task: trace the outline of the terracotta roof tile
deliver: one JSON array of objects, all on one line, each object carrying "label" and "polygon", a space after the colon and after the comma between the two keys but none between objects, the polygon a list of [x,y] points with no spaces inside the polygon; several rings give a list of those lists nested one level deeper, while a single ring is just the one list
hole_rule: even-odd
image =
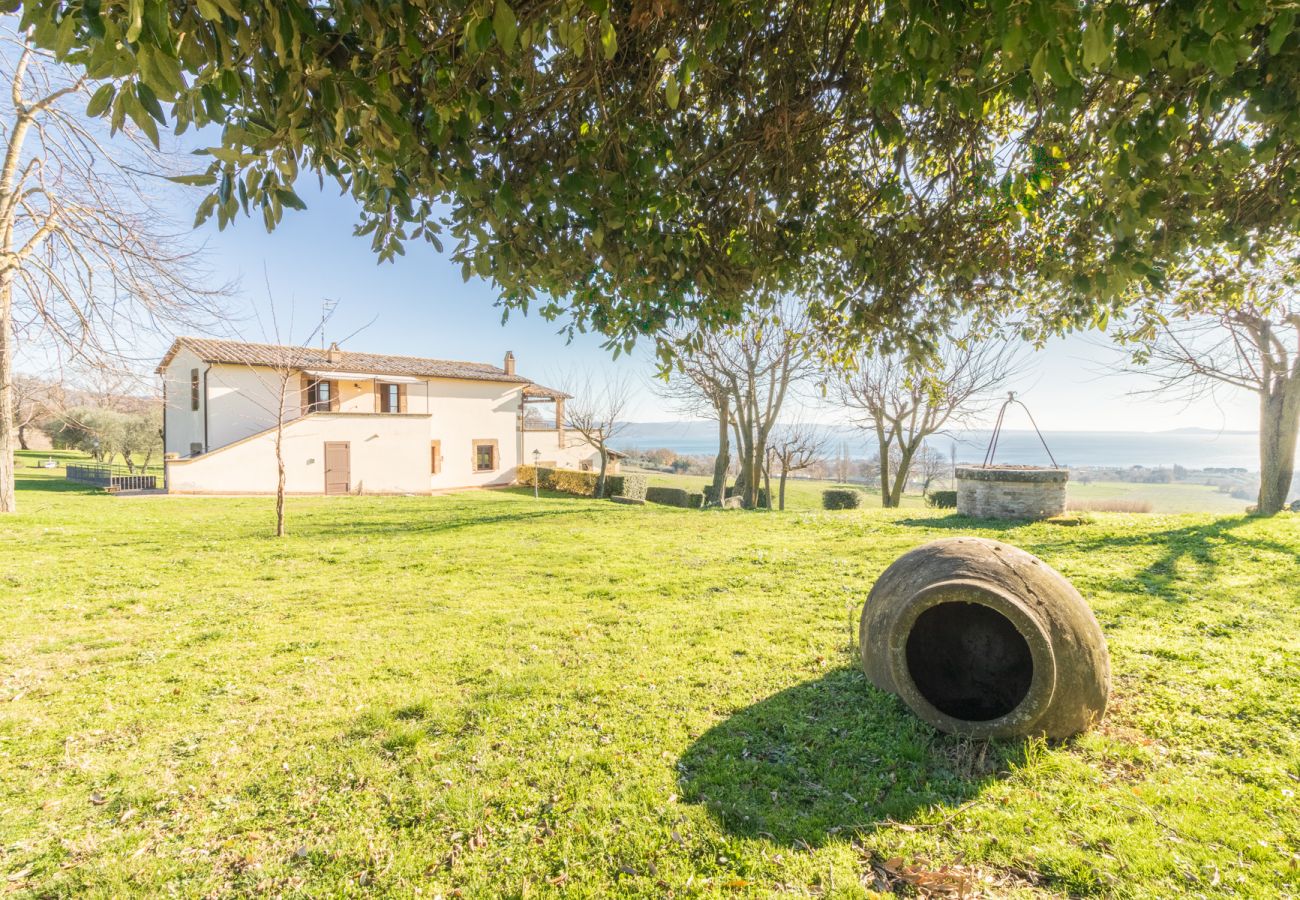
[{"label": "terracotta roof tile", "polygon": [[480,380],[532,385],[529,378],[505,373],[501,368],[481,363],[338,350],[331,360],[330,351],[317,348],[243,342],[212,338],[180,337],[174,343],[158,366],[158,372],[162,371],[182,346],[188,348],[205,362],[262,366],[290,366],[294,368],[339,370],[365,373]]}]

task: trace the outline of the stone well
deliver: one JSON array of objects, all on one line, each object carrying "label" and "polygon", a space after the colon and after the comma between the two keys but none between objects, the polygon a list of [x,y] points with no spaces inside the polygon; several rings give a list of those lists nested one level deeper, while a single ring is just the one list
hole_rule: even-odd
[{"label": "stone well", "polygon": [[1000,519],[1040,519],[1062,514],[1065,510],[1068,470],[1060,468],[997,466],[962,466],[956,470],[958,512],[972,517]]}]

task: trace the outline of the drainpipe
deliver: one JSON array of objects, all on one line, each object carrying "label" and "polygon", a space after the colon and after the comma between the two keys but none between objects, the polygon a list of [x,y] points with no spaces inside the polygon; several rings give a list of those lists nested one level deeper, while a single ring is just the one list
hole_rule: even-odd
[{"label": "drainpipe", "polygon": [[212,365],[208,364],[205,369],[203,375],[203,441],[204,453],[209,452],[208,431],[209,431],[208,420],[209,415],[208,411],[209,407],[208,376]]}]

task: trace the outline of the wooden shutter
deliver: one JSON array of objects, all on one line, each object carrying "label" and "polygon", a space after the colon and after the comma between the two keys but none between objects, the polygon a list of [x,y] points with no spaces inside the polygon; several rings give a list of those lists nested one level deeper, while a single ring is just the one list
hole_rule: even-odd
[{"label": "wooden shutter", "polygon": [[397,386],[398,400],[398,412],[403,413],[407,413],[407,385],[403,383]]},{"label": "wooden shutter", "polygon": [[441,444],[440,440],[431,441],[430,447],[431,457],[431,474],[436,475],[440,473],[441,467]]},{"label": "wooden shutter", "polygon": [[383,411],[383,387],[381,381],[380,383],[377,378],[374,382],[374,398],[373,411],[378,413]]},{"label": "wooden shutter", "polygon": [[337,381],[329,381],[329,388],[330,393],[329,404],[329,411],[334,412],[339,411],[340,405],[340,401]]}]

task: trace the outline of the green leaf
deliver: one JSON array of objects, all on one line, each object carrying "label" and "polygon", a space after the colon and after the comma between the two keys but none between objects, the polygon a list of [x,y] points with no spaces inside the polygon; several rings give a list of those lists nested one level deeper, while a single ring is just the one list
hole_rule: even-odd
[{"label": "green leaf", "polygon": [[216,177],[214,173],[203,173],[187,175],[169,176],[167,180],[179,184],[191,186],[204,186],[211,185],[216,183]]},{"label": "green leaf", "polygon": [[297,210],[304,210],[308,207],[291,189],[276,189],[276,196],[282,205]]},{"label": "green leaf", "polygon": [[608,61],[613,59],[617,52],[618,46],[617,34],[611,21],[607,15],[602,17],[600,25],[600,39],[604,57]]},{"label": "green leaf", "polygon": [[159,122],[165,124],[166,120],[161,105],[152,89],[143,82],[137,82],[135,87],[137,97],[143,110]]},{"label": "green leaf", "polygon": [[515,49],[518,32],[517,16],[505,0],[497,0],[493,16],[493,25],[496,37],[498,42],[508,54],[512,54]]},{"label": "green leaf", "polygon": [[1090,71],[1095,71],[1109,60],[1109,51],[1102,23],[1098,20],[1093,20],[1086,29],[1083,38],[1083,52],[1082,59],[1084,67]]},{"label": "green leaf", "polygon": [[1045,83],[1046,75],[1046,63],[1047,45],[1043,45],[1039,49],[1032,60],[1030,68],[1031,74],[1036,84],[1041,86]]},{"label": "green leaf", "polygon": [[671,73],[667,76],[665,88],[665,95],[668,106],[672,109],[676,109],[679,103],[680,91],[679,85],[676,76]]},{"label": "green leaf", "polygon": [[133,43],[139,38],[143,25],[144,0],[129,0],[128,11],[128,18],[129,24],[125,35],[126,43]]},{"label": "green leaf", "polygon": [[91,97],[86,110],[86,115],[91,118],[101,116],[108,108],[116,93],[116,89],[113,84],[109,83],[101,86]]},{"label": "green leaf", "polygon": [[1277,55],[1281,49],[1287,37],[1293,32],[1295,23],[1295,11],[1287,9],[1278,15],[1271,26],[1267,40],[1268,49],[1271,54]]}]

